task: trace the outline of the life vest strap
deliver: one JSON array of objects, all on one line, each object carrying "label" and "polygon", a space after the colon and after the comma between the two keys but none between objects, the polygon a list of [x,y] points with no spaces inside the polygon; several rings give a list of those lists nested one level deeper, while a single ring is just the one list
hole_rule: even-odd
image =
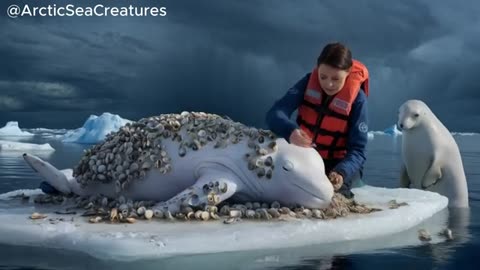
[{"label": "life vest strap", "polygon": [[318,150],[324,150],[341,151],[345,151],[348,149],[344,146],[339,146],[329,145],[319,144],[317,143],[315,148]]},{"label": "life vest strap", "polygon": [[[328,149],[328,158],[330,159],[334,158],[334,151],[333,147],[329,148],[331,149]],[[334,139],[332,143],[332,147],[333,146],[336,146],[338,143],[339,137],[337,136],[335,137],[334,138]],[[345,149],[346,151],[346,146]]]},{"label": "life vest strap", "polygon": [[301,105],[304,105],[312,109],[318,113],[320,114],[324,114],[330,116],[343,120],[348,121],[349,117],[347,115],[341,114],[332,110],[328,107],[319,106],[321,105],[319,104],[317,105],[305,100],[303,100]]},{"label": "life vest strap", "polygon": [[328,136],[344,138],[348,136],[348,134],[343,133],[339,131],[332,131],[324,129],[308,123],[301,118],[302,117],[297,117],[297,122],[301,125],[303,125],[311,131],[318,129],[318,135]]}]

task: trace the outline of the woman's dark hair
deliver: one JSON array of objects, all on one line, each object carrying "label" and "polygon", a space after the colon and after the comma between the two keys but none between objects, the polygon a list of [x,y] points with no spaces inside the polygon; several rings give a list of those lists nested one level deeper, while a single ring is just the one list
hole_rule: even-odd
[{"label": "woman's dark hair", "polygon": [[321,64],[326,64],[333,67],[343,70],[348,70],[352,65],[352,55],[350,50],[344,45],[338,42],[332,43],[326,45],[317,59],[317,67]]}]

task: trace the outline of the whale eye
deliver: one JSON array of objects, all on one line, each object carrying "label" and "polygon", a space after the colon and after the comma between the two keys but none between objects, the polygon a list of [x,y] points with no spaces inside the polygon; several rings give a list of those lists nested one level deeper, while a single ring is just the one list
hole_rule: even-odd
[{"label": "whale eye", "polygon": [[416,112],[414,115],[415,118],[418,118],[419,116],[418,112],[417,114]]},{"label": "whale eye", "polygon": [[289,171],[293,170],[294,167],[292,162],[291,162],[287,160],[286,160],[283,166],[283,168],[285,171]]}]

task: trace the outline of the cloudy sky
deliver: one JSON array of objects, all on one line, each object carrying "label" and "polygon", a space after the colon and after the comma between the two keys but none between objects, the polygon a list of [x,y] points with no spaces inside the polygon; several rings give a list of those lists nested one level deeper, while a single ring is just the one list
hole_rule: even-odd
[{"label": "cloudy sky", "polygon": [[[312,68],[321,49],[329,41],[342,41],[352,49],[353,56],[366,64],[371,73],[371,94],[369,98],[370,129],[380,130],[395,123],[399,105],[409,99],[423,99],[451,131],[480,131],[480,82],[478,70],[480,63],[480,2],[476,0],[408,0],[396,1],[374,0],[341,1],[331,0],[314,1],[270,0],[141,1],[41,0],[2,0],[0,4],[0,125],[11,120],[19,121],[22,127],[75,128],[81,126],[89,115],[111,112],[132,120],[151,115],[189,110],[224,114],[247,124],[265,127],[264,116],[269,107],[300,78]],[[69,4],[85,6],[101,3],[118,7],[125,5],[167,7],[167,17],[62,17],[8,18],[6,11],[10,4],[25,5]]]}]

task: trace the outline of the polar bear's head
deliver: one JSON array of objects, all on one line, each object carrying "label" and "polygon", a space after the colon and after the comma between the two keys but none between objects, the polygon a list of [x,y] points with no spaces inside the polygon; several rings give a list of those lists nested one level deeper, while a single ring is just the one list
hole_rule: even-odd
[{"label": "polar bear's head", "polygon": [[429,111],[428,106],[423,102],[419,100],[409,100],[402,104],[399,110],[398,120],[397,125],[400,130],[408,131],[422,124],[427,116]]}]

